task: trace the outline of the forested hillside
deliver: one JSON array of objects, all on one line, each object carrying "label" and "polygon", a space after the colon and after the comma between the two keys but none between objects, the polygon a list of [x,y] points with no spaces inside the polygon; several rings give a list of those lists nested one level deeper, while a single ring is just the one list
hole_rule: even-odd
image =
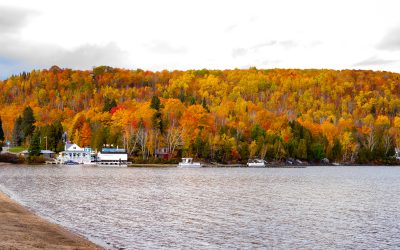
[{"label": "forested hillside", "polygon": [[[394,155],[394,148],[400,146],[400,75],[395,73],[351,70],[297,70],[283,69],[261,70],[253,68],[246,70],[201,70],[152,72],[148,71],[119,69],[103,66],[86,71],[64,69],[54,66],[48,70],[35,71],[21,74],[0,82],[0,112],[5,138],[17,144],[28,145],[34,133],[48,139],[48,147],[53,150],[62,149],[60,138],[63,131],[67,131],[68,139],[80,145],[100,149],[104,143],[127,148],[132,156],[145,159],[153,157],[157,148],[168,148],[171,157],[183,154],[220,162],[231,162],[246,161],[250,157],[265,157],[269,160],[279,160],[290,157],[313,161],[326,157],[333,161],[350,162],[384,161]],[[33,110],[34,127],[25,134],[13,126],[24,126],[23,110],[29,111],[29,106]]]}]

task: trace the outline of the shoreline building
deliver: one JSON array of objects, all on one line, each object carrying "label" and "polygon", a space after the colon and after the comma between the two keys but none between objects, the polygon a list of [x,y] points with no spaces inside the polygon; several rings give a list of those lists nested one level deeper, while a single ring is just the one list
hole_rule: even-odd
[{"label": "shoreline building", "polygon": [[83,148],[80,147],[76,144],[72,144],[68,142],[67,141],[64,148],[65,150],[59,153],[59,155],[57,159],[60,163],[64,164],[66,162],[72,162],[80,164],[90,164],[94,162],[95,160],[95,156],[91,148],[87,147]]},{"label": "shoreline building", "polygon": [[97,157],[97,164],[104,165],[123,165],[127,164],[128,156],[127,152],[125,149],[115,148],[102,148],[100,152],[98,152]]}]

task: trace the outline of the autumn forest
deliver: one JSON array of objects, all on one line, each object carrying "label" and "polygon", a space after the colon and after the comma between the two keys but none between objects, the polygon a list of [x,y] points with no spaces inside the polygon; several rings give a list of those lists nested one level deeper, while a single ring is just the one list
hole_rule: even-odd
[{"label": "autumn forest", "polygon": [[[153,72],[149,71],[120,69],[103,66],[84,71],[65,69],[54,66],[47,70],[36,70],[12,76],[0,83],[0,115],[5,139],[28,148],[33,138],[46,138],[47,148],[56,151],[63,151],[61,136],[66,131],[69,140],[82,146],[89,146],[98,150],[106,144],[127,148],[131,159],[152,161],[161,147],[167,151],[169,160],[185,156],[192,156],[202,160],[225,163],[245,162],[252,157],[261,157],[271,161],[282,161],[290,157],[317,163],[325,158],[333,162],[352,163],[383,163],[393,161],[396,147],[400,147],[400,73],[353,70],[303,70],[281,69],[262,70],[254,68],[243,70],[201,70]],[[26,119],[30,119],[32,125],[27,128]],[[43,139],[39,141],[42,148],[46,147]]]}]

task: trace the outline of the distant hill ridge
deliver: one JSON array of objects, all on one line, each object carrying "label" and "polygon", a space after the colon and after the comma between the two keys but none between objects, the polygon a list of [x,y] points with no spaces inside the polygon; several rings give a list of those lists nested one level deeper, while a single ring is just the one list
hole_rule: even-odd
[{"label": "distant hill ridge", "polygon": [[[251,156],[262,156],[274,159],[282,159],[289,156],[310,160],[319,160],[322,156],[339,161],[389,159],[396,147],[400,146],[400,73],[357,70],[278,69],[212,70],[164,71],[157,72],[121,69],[102,66],[89,70],[78,70],[64,69],[54,66],[47,70],[38,70],[13,76],[0,82],[0,114],[6,139],[11,140],[15,120],[27,105],[33,109],[37,128],[60,121],[72,140],[94,146],[106,142],[127,147],[134,147],[132,154],[145,157],[153,157],[157,148],[166,147],[175,156],[179,150],[200,158],[215,159],[226,162],[233,160],[242,161]],[[105,133],[105,138],[96,138]]]}]

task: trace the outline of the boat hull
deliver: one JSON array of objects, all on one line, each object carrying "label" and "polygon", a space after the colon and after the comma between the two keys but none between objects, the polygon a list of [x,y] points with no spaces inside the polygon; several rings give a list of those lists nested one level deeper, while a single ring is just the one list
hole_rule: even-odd
[{"label": "boat hull", "polygon": [[200,163],[196,164],[196,163],[189,164],[179,163],[178,168],[199,168],[203,167]]},{"label": "boat hull", "polygon": [[63,162],[63,165],[72,165],[70,166],[75,165],[79,165],[79,163],[74,161],[70,161],[72,160]]},{"label": "boat hull", "polygon": [[266,167],[266,164],[264,163],[247,163],[247,167]]}]

